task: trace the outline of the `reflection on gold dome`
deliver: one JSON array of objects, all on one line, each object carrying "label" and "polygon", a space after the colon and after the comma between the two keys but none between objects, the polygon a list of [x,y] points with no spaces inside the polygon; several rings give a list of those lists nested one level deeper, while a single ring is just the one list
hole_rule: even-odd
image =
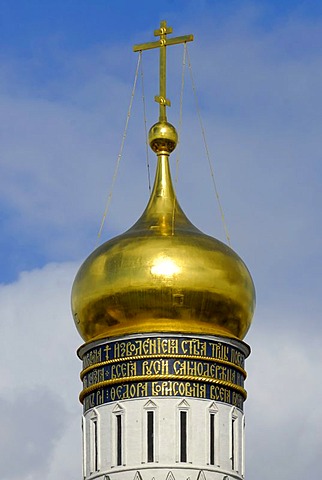
[{"label": "reflection on gold dome", "polygon": [[176,262],[169,258],[163,256],[159,256],[161,257],[156,258],[151,268],[151,274],[157,276],[171,277],[179,273],[181,269],[179,265],[176,264]]},{"label": "reflection on gold dome", "polygon": [[81,267],[74,282],[72,294],[72,310],[79,333],[85,341],[127,334],[154,332],[208,334],[243,339],[251,323],[255,301],[254,285],[246,266],[234,251],[220,241],[202,233],[188,219],[178,204],[172,185],[169,168],[169,155],[176,143],[176,134],[173,126],[164,122],[151,128],[150,140],[158,157],[156,176],[150,200],[140,219],[125,233],[106,242],[92,253]]}]

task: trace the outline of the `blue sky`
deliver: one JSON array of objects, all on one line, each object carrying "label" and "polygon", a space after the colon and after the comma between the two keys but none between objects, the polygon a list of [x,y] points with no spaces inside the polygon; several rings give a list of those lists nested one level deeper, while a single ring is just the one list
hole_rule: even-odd
[{"label": "blue sky", "polygon": [[[322,393],[318,380],[321,357],[321,230],[322,32],[322,3],[315,1],[163,1],[161,7],[154,2],[68,1],[2,1],[0,11],[0,265],[0,334],[4,344],[0,364],[0,420],[5,426],[5,438],[12,439],[0,445],[0,475],[2,479],[51,480],[58,477],[79,478],[81,468],[78,394],[80,365],[73,353],[81,342],[73,326],[69,304],[70,289],[77,268],[94,247],[121,142],[138,56],[132,52],[132,44],[153,40],[153,32],[163,18],[173,27],[175,36],[191,33],[196,37],[189,50],[209,148],[233,248],[243,257],[251,272],[257,289],[257,309],[252,329],[246,339],[254,350],[248,362],[247,439],[247,479],[276,477],[289,480],[318,473],[315,467],[322,443],[318,426],[322,419],[316,401]],[[187,71],[186,75],[177,190],[180,204],[196,226],[224,241],[225,237],[214,195]],[[129,228],[143,211],[148,195],[141,93],[139,80],[124,151],[107,221],[102,236],[103,241]],[[172,102],[168,115],[171,122],[178,126],[182,47],[168,49],[169,71],[168,94]],[[143,56],[148,126],[157,120],[157,107],[153,99],[157,91],[158,58],[154,51]],[[24,454],[20,469],[7,463],[20,431],[19,448]],[[51,418],[30,437],[32,417]],[[27,397],[22,417],[17,418],[17,405],[22,393]],[[149,158],[153,175],[155,162],[152,153]],[[37,451],[37,467],[29,451]],[[28,451],[24,438],[30,438],[31,446]],[[17,353],[12,360],[13,338]],[[174,168],[177,157],[170,159]]]},{"label": "blue sky", "polygon": [[16,52],[19,57],[32,54],[33,47],[39,43],[43,43],[44,39],[59,38],[63,45],[69,49],[77,51],[92,45],[121,42],[127,44],[128,32],[136,36],[146,29],[152,18],[158,22],[166,16],[170,22],[182,18],[191,20],[197,16],[210,15],[214,20],[233,15],[236,11],[250,7],[256,7],[261,13],[256,22],[260,28],[270,29],[293,16],[303,19],[314,19],[321,14],[322,8],[320,2],[310,1],[298,1],[294,0],[282,2],[274,1],[246,2],[236,1],[201,1],[193,2],[164,0],[161,6],[156,6],[151,2],[147,1],[129,2],[121,0],[116,3],[108,1],[64,0],[52,2],[36,1],[26,2],[22,0],[13,2],[3,0],[1,4],[2,15],[1,42],[4,47]]}]

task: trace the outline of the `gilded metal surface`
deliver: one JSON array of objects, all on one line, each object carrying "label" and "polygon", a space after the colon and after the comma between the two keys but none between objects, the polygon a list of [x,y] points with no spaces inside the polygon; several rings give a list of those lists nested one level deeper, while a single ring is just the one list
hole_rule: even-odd
[{"label": "gilded metal surface", "polygon": [[107,380],[97,383],[86,388],[80,393],[79,398],[80,402],[83,403],[84,398],[90,393],[98,389],[111,385],[119,384],[123,384],[129,382],[149,381],[166,380],[194,381],[204,383],[208,383],[230,388],[236,391],[242,395],[246,401],[247,395],[246,390],[242,387],[231,382],[210,377],[202,377],[187,375],[175,375],[169,374],[167,375],[146,375],[117,378],[111,380]]},{"label": "gilded metal surface", "polygon": [[92,365],[82,370],[80,374],[81,381],[85,375],[93,370],[104,366],[116,363],[138,361],[136,360],[157,359],[176,359],[204,361],[212,362],[231,367],[239,371],[243,376],[245,380],[248,374],[243,368],[229,361],[218,359],[213,357],[205,356],[193,355],[171,354],[165,354],[161,355],[157,354],[152,354],[148,355],[142,355],[126,357],[122,357],[115,359],[108,360],[98,363]]},{"label": "gilded metal surface", "polygon": [[178,204],[171,181],[167,154],[159,154],[155,182],[149,202],[140,219],[125,233],[103,244],[91,254],[81,267],[75,279],[72,292],[72,309],[76,325],[81,336],[86,341],[128,334],[155,332],[198,334],[208,334],[243,339],[251,324],[255,302],[254,284],[244,263],[233,250],[218,240],[204,234],[190,222]]},{"label": "gilded metal surface", "polygon": [[151,148],[155,153],[160,154],[170,154],[174,150],[177,145],[178,141],[178,135],[176,130],[174,126],[167,122],[158,122],[150,128],[149,135],[149,144]]},{"label": "gilded metal surface", "polygon": [[160,94],[157,96],[155,96],[155,101],[159,103],[160,107],[159,121],[162,122],[167,120],[166,115],[166,106],[170,106],[170,101],[166,97],[166,46],[168,46],[193,41],[193,35],[188,35],[184,36],[176,37],[168,39],[166,35],[172,33],[172,28],[167,26],[166,21],[161,21],[160,25],[160,29],[154,31],[154,36],[160,36],[160,40],[154,42],[150,42],[137,45],[133,46],[133,51],[136,52],[156,48],[160,48],[160,74],[159,78],[160,84]]}]

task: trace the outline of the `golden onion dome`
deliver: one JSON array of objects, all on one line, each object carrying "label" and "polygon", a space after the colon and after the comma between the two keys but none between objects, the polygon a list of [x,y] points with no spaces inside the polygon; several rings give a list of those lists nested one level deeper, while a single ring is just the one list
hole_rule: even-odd
[{"label": "golden onion dome", "polygon": [[251,324],[255,302],[255,290],[249,271],[239,256],[228,246],[216,239],[203,233],[190,222],[179,205],[172,184],[169,167],[169,155],[177,143],[177,133],[172,125],[163,120],[151,128],[149,135],[150,146],[157,154],[158,161],[154,186],[148,205],[140,218],[129,230],[103,244],[90,255],[78,271],[72,290],[72,308],[75,322],[81,336],[86,342],[102,338],[131,334],[157,332],[192,334],[208,334],[243,339]]}]

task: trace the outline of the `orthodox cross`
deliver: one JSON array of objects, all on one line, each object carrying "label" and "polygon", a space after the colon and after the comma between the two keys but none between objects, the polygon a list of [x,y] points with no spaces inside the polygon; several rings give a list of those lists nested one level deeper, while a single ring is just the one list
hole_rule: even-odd
[{"label": "orthodox cross", "polygon": [[160,104],[159,111],[159,121],[167,121],[166,112],[166,107],[171,105],[170,101],[166,97],[166,46],[171,45],[189,42],[189,41],[193,41],[193,35],[189,35],[171,38],[167,38],[167,34],[172,33],[172,27],[168,27],[165,21],[161,21],[160,25],[160,29],[154,31],[154,36],[159,36],[160,40],[152,42],[136,45],[133,47],[133,51],[136,52],[156,48],[160,48],[160,92],[158,96],[155,96],[155,101]]}]

